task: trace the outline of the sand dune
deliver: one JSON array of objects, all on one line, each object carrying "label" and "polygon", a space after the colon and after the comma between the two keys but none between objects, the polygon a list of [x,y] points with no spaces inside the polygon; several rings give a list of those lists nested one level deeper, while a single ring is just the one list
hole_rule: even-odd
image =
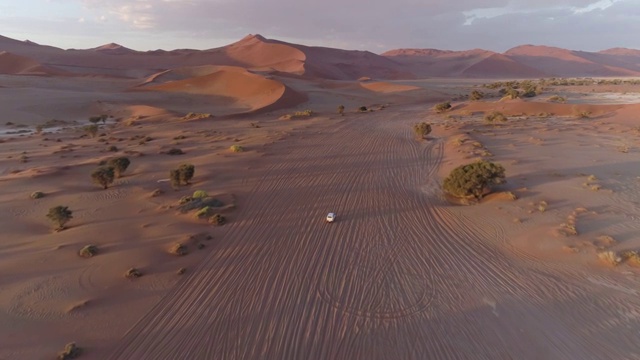
[{"label": "sand dune", "polygon": [[32,59],[10,53],[11,52],[3,51],[0,54],[0,74],[19,75],[55,75],[60,76],[68,74],[65,72],[51,67],[45,66]]},{"label": "sand dune", "polygon": [[569,50],[559,48],[540,46],[524,45],[508,50],[505,54],[521,63],[539,70],[551,76],[639,76],[640,72],[634,70],[596,62],[589,59],[589,53]]},{"label": "sand dune", "polygon": [[[149,84],[140,89],[153,91],[178,92],[200,95],[209,95],[217,98],[221,101],[228,101],[231,107],[244,111],[254,111],[267,108],[271,110],[280,107],[290,107],[295,105],[295,94],[282,83],[250,72],[242,68],[222,66],[216,67],[197,68],[192,70],[186,69],[179,71],[177,75],[188,76],[192,74],[206,74],[179,80],[170,81],[159,84]],[[173,74],[168,72],[154,78],[154,82]]]}]

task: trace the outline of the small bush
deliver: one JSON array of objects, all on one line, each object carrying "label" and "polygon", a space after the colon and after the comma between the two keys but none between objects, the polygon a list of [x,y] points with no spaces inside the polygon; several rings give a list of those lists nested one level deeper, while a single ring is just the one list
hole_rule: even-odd
[{"label": "small bush", "polygon": [[345,106],[343,105],[339,105],[337,109],[338,115],[339,113],[342,117],[344,114]]},{"label": "small bush", "polygon": [[188,253],[187,246],[183,244],[179,243],[177,243],[173,245],[169,250],[170,253],[177,256],[183,256],[187,254]]},{"label": "small bush", "polygon": [[160,189],[156,189],[151,193],[151,197],[157,197],[163,194],[163,191]]},{"label": "small bush", "polygon": [[112,152],[117,152],[118,150],[118,148],[114,145],[110,146],[107,150],[107,151]]},{"label": "small bush", "polygon": [[295,112],[294,115],[296,117],[309,117],[313,115],[313,113],[311,110],[307,109],[303,111],[301,111]]},{"label": "small bush", "polygon": [[186,268],[182,267],[184,268],[180,268],[177,272],[178,275],[182,275],[186,272]]},{"label": "small bush", "polygon": [[131,268],[126,271],[124,276],[127,278],[138,278],[142,276],[143,275],[141,271],[139,269],[135,268]]},{"label": "small bush", "polygon": [[33,199],[39,199],[44,197],[45,195],[44,193],[39,191],[35,191],[30,194],[30,198]]},{"label": "small bush", "polygon": [[110,166],[114,168],[115,175],[117,178],[121,177],[122,173],[124,173],[129,166],[130,164],[130,160],[126,157],[118,157],[111,159],[106,163]]},{"label": "small bush", "polygon": [[359,107],[358,111],[361,112],[367,112],[368,110],[366,106],[362,106],[360,107]]},{"label": "small bush", "polygon": [[470,95],[470,100],[475,101],[477,101],[483,99],[485,95],[481,92],[477,90],[473,90]]},{"label": "small bush", "polygon": [[79,252],[79,256],[87,258],[95,256],[98,252],[98,250],[97,246],[93,245],[85,245]]},{"label": "small bush", "polygon": [[445,102],[437,104],[436,104],[434,108],[436,112],[441,113],[446,111],[452,108],[450,102]]},{"label": "small bush", "polygon": [[238,145],[233,145],[230,147],[230,151],[237,153],[238,152],[243,152],[244,150],[244,148],[242,146]]},{"label": "small bush", "polygon": [[166,154],[171,155],[183,155],[184,153],[181,149],[177,148],[172,148],[166,152],[168,153]]},{"label": "small bush", "polygon": [[196,199],[200,198],[204,198],[209,196],[206,191],[202,190],[197,190],[193,192],[192,198]]},{"label": "small bush", "polygon": [[555,96],[551,96],[548,100],[550,102],[560,103],[564,103],[566,102],[566,98],[563,97],[558,95],[553,95]]},{"label": "small bush", "polygon": [[505,115],[500,112],[496,111],[494,111],[484,116],[484,120],[489,123],[502,122],[506,122],[508,119]]},{"label": "small bush", "polygon": [[75,343],[67,343],[63,351],[59,353],[57,359],[60,360],[76,359],[81,353],[81,348],[77,347]]},{"label": "small bush", "polygon": [[57,206],[49,209],[47,214],[47,218],[57,225],[56,231],[63,230],[65,224],[73,218],[71,209],[70,211],[67,206]]},{"label": "small bush", "polygon": [[501,165],[483,160],[455,168],[443,182],[443,190],[450,195],[461,198],[472,197],[476,199],[481,199],[486,192],[490,191],[491,185],[505,183],[505,169]]},{"label": "small bush", "polygon": [[211,216],[208,221],[211,224],[215,226],[221,226],[225,224],[226,223],[226,219],[223,215],[219,214],[214,214],[216,215]]},{"label": "small bush", "polygon": [[505,94],[505,98],[512,99],[516,99],[521,97],[521,95],[519,91],[514,89],[507,89],[504,94]]},{"label": "small bush", "polygon": [[191,164],[181,164],[178,169],[171,170],[169,176],[170,181],[173,187],[177,187],[181,185],[188,185],[190,180],[193,178],[195,171],[195,166]]},{"label": "small bush", "polygon": [[97,124],[93,124],[93,125],[86,126],[83,128],[85,132],[93,138],[95,138],[99,129],[98,125]]},{"label": "small bush", "polygon": [[431,133],[432,129],[431,124],[425,122],[421,122],[413,125],[413,129],[415,133],[418,137],[422,139],[426,136]]},{"label": "small bush", "polygon": [[107,189],[110,184],[113,183],[115,176],[115,171],[113,167],[109,166],[103,166],[96,169],[91,173],[91,177],[94,183],[103,187],[103,189]]},{"label": "small bush", "polygon": [[212,210],[211,207],[207,206],[205,206],[196,212],[195,216],[198,218],[202,218],[207,217],[209,216]]}]

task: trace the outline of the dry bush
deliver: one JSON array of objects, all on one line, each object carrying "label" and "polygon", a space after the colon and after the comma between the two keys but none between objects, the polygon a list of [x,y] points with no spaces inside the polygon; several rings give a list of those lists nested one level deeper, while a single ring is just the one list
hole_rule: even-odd
[{"label": "dry bush", "polygon": [[36,191],[30,194],[30,198],[33,199],[39,199],[45,196],[44,192]]},{"label": "dry bush", "polygon": [[97,255],[98,251],[98,247],[94,245],[86,245],[78,252],[79,256],[87,258]]},{"label": "dry bush", "polygon": [[182,275],[186,273],[186,268],[182,267],[184,268],[180,268],[177,272],[178,275]]},{"label": "dry bush", "polygon": [[219,214],[215,214],[209,218],[208,222],[213,225],[216,226],[221,226],[225,224],[226,223],[226,219],[223,215]]},{"label": "dry bush", "polygon": [[496,111],[492,111],[494,112],[489,113],[484,116],[484,121],[490,123],[502,122],[506,122],[508,119],[505,115],[500,112]]},{"label": "dry bush", "polygon": [[434,110],[439,113],[441,113],[447,111],[452,108],[452,106],[450,102],[441,102],[443,103],[439,103],[434,106]]},{"label": "dry bush", "polygon": [[91,177],[94,183],[103,187],[103,189],[107,189],[110,184],[113,183],[115,176],[115,169],[111,166],[103,166],[96,169],[91,173]]},{"label": "dry bush", "polygon": [[505,168],[501,165],[483,160],[469,164],[460,166],[451,171],[448,177],[443,181],[443,190],[450,195],[460,198],[472,197],[476,199],[481,199],[486,192],[490,191],[491,185],[505,183]]},{"label": "dry bush", "polygon": [[425,122],[421,122],[413,125],[413,129],[415,134],[421,139],[422,139],[426,136],[432,132],[432,128],[431,124]]},{"label": "dry bush", "polygon": [[63,360],[74,359],[80,356],[81,352],[81,348],[77,347],[75,343],[68,343],[67,345],[66,343],[64,350],[59,353],[57,359],[59,360]]},{"label": "dry bush", "polygon": [[615,266],[619,265],[622,260],[615,252],[611,251],[604,251],[598,253],[598,257],[601,261],[613,266]]},{"label": "dry bush", "polygon": [[211,118],[213,117],[213,115],[209,113],[198,113],[190,112],[183,117],[182,116],[182,120],[195,120]]},{"label": "dry bush", "polygon": [[549,98],[548,99],[549,102],[561,103],[565,103],[566,102],[566,98],[563,97],[558,95],[554,95]]},{"label": "dry bush", "polygon": [[539,212],[545,212],[547,208],[548,204],[546,201],[540,201],[537,206],[537,208]]},{"label": "dry bush", "polygon": [[244,148],[242,146],[238,145],[233,145],[229,148],[232,152],[236,153],[239,152],[243,152],[244,150]]},{"label": "dry bush", "polygon": [[126,271],[124,276],[127,278],[131,279],[134,278],[138,278],[142,276],[143,275],[141,271],[139,269],[135,268],[131,268]]},{"label": "dry bush", "polygon": [[166,152],[166,154],[171,155],[183,155],[184,153],[184,151],[178,148],[172,148]]},{"label": "dry bush", "polygon": [[67,206],[57,206],[49,209],[47,214],[47,218],[57,225],[56,231],[60,231],[64,229],[64,225],[73,218],[71,209],[70,211]]},{"label": "dry bush", "polygon": [[178,256],[183,256],[187,254],[188,253],[187,246],[181,243],[177,243],[173,245],[172,245],[170,249],[169,248],[169,253]]}]

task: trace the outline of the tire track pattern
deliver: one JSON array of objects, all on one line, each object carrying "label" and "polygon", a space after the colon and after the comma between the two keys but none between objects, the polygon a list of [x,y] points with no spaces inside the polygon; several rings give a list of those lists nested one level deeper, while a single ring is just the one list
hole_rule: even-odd
[{"label": "tire track pattern", "polygon": [[[502,230],[489,231],[462,217],[441,200],[435,175],[443,156],[443,142],[438,139],[420,143],[412,140],[407,114],[396,112],[394,117],[383,112],[371,114],[364,120],[341,120],[337,123],[318,125],[318,135],[274,144],[272,160],[261,179],[257,180],[247,202],[250,206],[228,229],[225,246],[210,255],[194,273],[177,286],[126,334],[110,359],[543,359],[631,359],[640,357],[637,345],[639,299],[631,293],[608,291],[596,284],[584,281],[585,275],[575,270],[545,266],[522,254],[515,256],[503,245]],[[339,215],[335,224],[324,224],[323,216],[333,210]]]}]

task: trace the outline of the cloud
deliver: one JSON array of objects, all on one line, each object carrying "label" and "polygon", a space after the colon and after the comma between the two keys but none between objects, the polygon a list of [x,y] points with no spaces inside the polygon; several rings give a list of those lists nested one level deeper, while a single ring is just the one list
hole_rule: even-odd
[{"label": "cloud", "polygon": [[[593,50],[616,46],[640,48],[640,42],[636,35],[640,21],[640,0],[379,0],[333,0],[315,1],[291,0],[52,0],[52,4],[63,2],[72,2],[82,5],[87,13],[83,25],[94,23],[105,27],[96,33],[109,35],[110,29],[119,28],[112,36],[125,34],[130,39],[155,38],[154,44],[161,44],[165,48],[182,48],[185,42],[207,48],[217,45],[224,39],[238,39],[249,33],[260,33],[268,37],[308,44],[357,49],[383,50],[404,47],[463,49],[481,47],[493,50],[505,50],[510,47],[525,43],[545,44],[580,49]],[[104,40],[122,42],[127,39],[112,38]],[[95,21],[103,15],[108,21]]]}]

